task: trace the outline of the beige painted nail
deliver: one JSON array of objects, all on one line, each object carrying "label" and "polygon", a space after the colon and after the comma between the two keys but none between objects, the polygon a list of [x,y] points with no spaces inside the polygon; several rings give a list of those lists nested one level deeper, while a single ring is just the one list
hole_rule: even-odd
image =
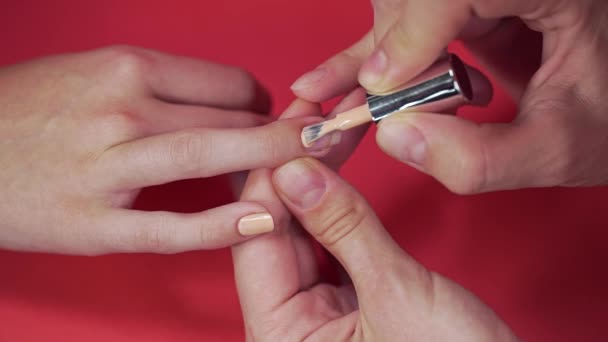
[{"label": "beige painted nail", "polygon": [[257,235],[270,232],[274,230],[274,224],[272,216],[268,213],[259,213],[246,216],[241,218],[238,223],[238,230],[240,234],[244,236],[248,236]]}]

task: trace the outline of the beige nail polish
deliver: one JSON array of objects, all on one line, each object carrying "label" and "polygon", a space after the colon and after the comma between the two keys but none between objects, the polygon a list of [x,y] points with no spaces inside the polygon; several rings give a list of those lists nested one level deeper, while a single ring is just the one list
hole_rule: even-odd
[{"label": "beige nail polish", "polygon": [[330,140],[330,145],[339,143],[341,135],[339,133],[340,131],[344,131],[372,121],[372,117],[370,113],[368,105],[363,105],[338,114],[335,118],[312,125],[303,128],[301,135],[302,145],[310,149],[318,141],[319,141],[331,133],[335,134]]},{"label": "beige nail polish", "polygon": [[342,132],[338,131],[334,131],[316,141],[310,146],[306,148],[308,152],[312,153],[317,152],[324,152],[328,151],[331,147],[336,145],[340,143],[341,141]]},{"label": "beige nail polish", "polygon": [[272,216],[268,213],[259,213],[246,216],[241,218],[238,223],[238,230],[240,234],[244,236],[248,236],[257,235],[270,232],[274,230],[274,224]]}]

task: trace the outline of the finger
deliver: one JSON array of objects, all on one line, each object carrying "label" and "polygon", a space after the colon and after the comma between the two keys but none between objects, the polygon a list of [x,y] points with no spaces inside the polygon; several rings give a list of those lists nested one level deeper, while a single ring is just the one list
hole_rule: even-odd
[{"label": "finger", "polygon": [[353,90],[358,84],[358,73],[362,64],[367,57],[373,50],[373,34],[370,32],[354,45],[332,57],[314,70],[305,74],[295,81],[291,88],[295,95],[303,99],[313,102],[322,102]]},{"label": "finger", "polygon": [[[284,119],[311,116],[320,116],[322,112],[320,104],[306,101],[298,98],[293,101],[280,117],[280,119]],[[248,176],[248,172],[239,172],[230,174],[233,192],[236,194],[236,197],[240,197]]]},{"label": "finger", "polygon": [[232,249],[235,268],[235,276],[241,304],[246,322],[256,318],[257,313],[268,312],[281,304],[300,290],[298,257],[290,233],[287,228],[291,216],[276,196],[270,182],[270,170],[265,169],[251,171],[244,190],[241,200],[254,201],[262,204],[267,207],[274,220],[277,233],[268,235],[261,238],[248,241],[242,244],[236,245]]},{"label": "finger", "polygon": [[393,5],[389,6],[390,11],[398,12],[398,18],[393,21],[369,58],[362,67],[359,76],[359,81],[363,87],[372,93],[386,93],[399,87],[431,65],[442,53],[447,46],[458,34],[470,18],[470,8],[462,1],[447,1],[443,0],[430,2],[420,1],[407,1],[399,8]]},{"label": "finger", "polygon": [[98,161],[102,173],[113,175],[111,185],[120,188],[137,188],[165,183],[177,180],[204,177],[258,168],[273,167],[296,157],[306,155],[324,155],[332,143],[330,139],[308,149],[303,148],[300,138],[300,133],[303,127],[318,121],[318,118],[304,118],[278,121],[262,127],[235,129],[215,129],[199,128],[152,136],[114,146],[105,152]]},{"label": "finger", "polygon": [[[309,233],[339,260],[352,279],[357,298],[359,310],[350,314],[359,316],[359,323],[378,328],[369,334],[378,337],[371,339],[383,341],[394,339],[395,335],[385,332],[402,325],[415,327],[424,326],[428,323],[428,313],[441,306],[434,306],[437,302],[447,308],[454,303],[452,296],[446,301],[440,294],[450,293],[441,288],[449,283],[430,272],[400,249],[392,239],[361,195],[320,162],[310,158],[303,158],[291,162],[276,170],[273,175],[273,183],[280,197]],[[342,336],[347,328],[350,337],[360,326],[354,324],[354,317],[342,318],[339,326],[329,323],[330,327],[319,327],[319,338],[326,338],[330,328],[336,329],[332,336]],[[458,298],[457,306],[477,304]],[[328,321],[338,318],[324,311]],[[491,312],[483,312],[484,317],[495,318]],[[429,336],[426,331],[419,336]],[[301,317],[306,318],[305,309]],[[484,340],[495,340],[491,336]]]},{"label": "finger", "polygon": [[391,25],[371,56],[362,67],[359,77],[360,84],[373,93],[384,93],[397,88],[432,64],[445,47],[463,31],[473,18],[492,19],[513,16],[518,16],[526,20],[528,25],[539,31],[556,30],[554,17],[562,13],[568,13],[569,18],[562,17],[558,22],[567,23],[580,12],[580,3],[573,2],[529,0],[499,1],[467,0],[460,1],[443,0],[434,2],[416,1],[409,1],[395,7],[394,2],[386,2],[393,11],[398,11],[400,15]]},{"label": "finger", "polygon": [[317,329],[311,337],[312,337],[314,341],[352,341],[352,338],[355,333],[361,318],[360,312],[356,311],[347,314],[339,318],[331,320]]},{"label": "finger", "polygon": [[[255,201],[264,205],[271,213],[275,221],[276,233],[233,246],[232,250],[235,269],[235,276],[241,304],[246,322],[250,322],[263,313],[267,313],[282,303],[302,289],[311,285],[318,280],[318,272],[315,256],[307,236],[302,235],[291,221],[291,215],[284,206],[276,194],[270,180],[272,171],[268,169],[258,169],[250,172],[240,200],[247,201]],[[297,98],[280,116],[284,119],[321,114],[321,108],[319,104],[313,103]]]},{"label": "finger", "polygon": [[154,135],[177,131],[184,129],[197,127],[214,128],[238,128],[255,127],[269,123],[273,120],[267,116],[245,111],[231,110],[202,106],[173,104],[157,100],[149,101],[149,102],[140,109],[142,113],[139,118],[143,133],[145,135]]},{"label": "finger", "polygon": [[104,212],[95,220],[96,238],[87,249],[95,254],[144,252],[149,253],[176,253],[195,250],[223,248],[247,240],[253,236],[271,232],[274,228],[272,217],[264,207],[256,203],[244,202],[237,202],[194,214],[183,214],[168,212],[150,212],[122,209],[111,209]]},{"label": "finger", "polygon": [[247,72],[242,69],[189,57],[171,55],[152,50],[132,47],[121,47],[123,55],[129,57],[136,66],[142,70],[148,86],[154,95],[158,98],[168,102],[199,105],[229,109],[251,110],[263,113],[268,111],[270,106],[270,98],[267,91]]},{"label": "finger", "polygon": [[[296,231],[292,234],[292,240],[298,256],[298,260],[300,272],[300,285],[301,289],[306,289],[319,281],[319,273],[315,253],[310,243],[308,235],[302,234],[300,225],[297,225]],[[334,170],[338,170],[350,156],[354,151],[365,134],[369,125],[364,125],[341,133],[340,143],[334,146],[326,156],[320,159],[325,164]],[[365,102],[366,92],[361,88],[357,88],[343,98],[326,118],[330,119],[336,116],[337,114],[358,106]],[[285,118],[294,115],[314,112],[313,109],[307,107],[313,105],[303,100],[297,99],[284,114]],[[337,265],[335,265],[341,276],[344,275],[343,269]],[[315,104],[315,108],[320,115],[321,110],[320,106]]]},{"label": "finger", "polygon": [[296,98],[283,112],[280,117],[281,120],[300,117],[313,116],[322,116],[322,108],[320,103],[316,102],[312,102],[302,98]]},{"label": "finger", "polygon": [[405,255],[386,231],[372,210],[360,194],[333,172],[319,161],[309,158],[303,158],[288,163],[273,172],[273,184],[280,197],[292,213],[309,233],[331,253],[335,256],[349,274],[357,291],[365,291],[377,285],[383,274],[389,273]]},{"label": "finger", "polygon": [[551,151],[559,150],[560,139],[548,139],[538,132],[559,132],[550,130],[551,125],[546,122],[541,125],[525,122],[509,124],[478,124],[456,117],[434,114],[409,113],[396,115],[381,122],[377,132],[377,142],[386,153],[395,158],[433,176],[454,192],[461,194],[469,194],[502,189],[513,189],[523,187],[544,186],[556,181],[555,176],[550,174],[548,165],[554,165],[560,156]]},{"label": "finger", "polygon": [[[316,283],[319,278],[317,263],[314,251],[311,247],[308,236],[294,232],[292,239],[297,254],[299,263],[301,288],[305,289]],[[334,170],[338,170],[350,156],[354,151],[365,134],[369,125],[365,125],[343,132],[339,144],[333,147],[327,155],[320,160]],[[337,114],[358,106],[365,102],[366,92],[361,88],[357,88],[343,98],[326,118],[330,119],[336,116]],[[288,115],[298,113],[297,107],[305,109],[305,101],[301,100],[296,100],[290,108],[284,115]],[[341,275],[347,277],[344,273],[342,268],[337,265],[335,265]],[[318,110],[320,114],[320,106]],[[300,226],[297,230],[301,230]]]}]

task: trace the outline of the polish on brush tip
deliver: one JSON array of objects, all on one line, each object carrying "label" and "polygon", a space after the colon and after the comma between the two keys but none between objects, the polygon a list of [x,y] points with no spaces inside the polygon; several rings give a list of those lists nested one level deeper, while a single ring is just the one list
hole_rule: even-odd
[{"label": "polish on brush tip", "polygon": [[474,97],[478,92],[487,94],[486,89],[480,89],[489,87],[489,82],[477,82],[478,78],[473,78],[476,84],[472,84],[469,73],[470,69],[456,56],[451,53],[447,58],[439,61],[411,81],[401,90],[385,95],[368,95],[366,104],[352,109],[337,115],[335,118],[312,125],[303,128],[301,136],[302,142],[305,147],[311,146],[315,141],[336,130],[346,130],[372,121],[377,122],[396,113],[408,111],[429,112],[439,112],[454,108],[463,104],[474,102]]},{"label": "polish on brush tip", "polygon": [[301,135],[302,143],[305,147],[309,147],[316,141],[328,134],[334,131],[343,131],[366,123],[372,121],[372,117],[370,113],[368,105],[364,104],[337,115],[335,118],[311,125],[304,128]]}]

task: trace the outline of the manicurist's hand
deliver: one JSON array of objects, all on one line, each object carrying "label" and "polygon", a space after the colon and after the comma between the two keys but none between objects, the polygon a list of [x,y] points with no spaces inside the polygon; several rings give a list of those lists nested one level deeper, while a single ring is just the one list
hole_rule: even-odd
[{"label": "manicurist's hand", "polygon": [[300,128],[317,119],[303,118],[272,123],[268,118],[258,114],[268,110],[268,97],[250,75],[233,67],[131,47],[112,47],[81,53],[48,57],[0,69],[0,249],[92,255],[117,252],[150,252],[167,253],[227,246],[273,229],[272,222],[259,220],[267,210],[260,204],[244,201],[193,214],[136,211],[128,209],[141,188],[183,179],[212,176],[231,172],[278,165],[298,156],[324,154],[327,149],[327,140],[307,151],[300,144]]},{"label": "manicurist's hand", "polygon": [[459,38],[463,40],[481,63],[511,94],[519,103],[518,117],[510,124],[475,124],[456,117],[420,113],[396,115],[380,122],[376,141],[389,155],[432,175],[453,191],[466,194],[505,189],[552,186],[589,186],[608,183],[608,104],[603,97],[608,84],[608,26],[604,23],[608,13],[608,2],[601,0],[524,0],[502,1],[467,0],[373,0],[374,28],[356,44],[328,60],[315,70],[301,77],[292,87],[299,97],[312,101],[322,101],[344,92],[359,83],[373,93],[383,93],[398,88],[427,67],[442,54],[450,41]]},{"label": "manicurist's hand", "polygon": [[[235,247],[236,276],[249,341],[516,341],[516,337],[504,323],[486,306],[472,294],[448,279],[426,269],[403,251],[392,239],[361,195],[321,162],[310,158],[291,161],[272,173],[272,185],[280,198],[301,226],[337,258],[352,280],[352,285],[335,286],[321,281],[315,263],[315,256],[305,236],[292,233],[284,217],[281,223],[282,232],[248,241]],[[257,183],[250,191],[263,192],[266,185]]]},{"label": "manicurist's hand", "polygon": [[[235,245],[233,250],[236,278],[248,341],[515,341],[516,337],[498,317],[472,294],[451,281],[426,269],[405,253],[392,239],[365,200],[332,170],[338,168],[354,148],[363,130],[359,129],[345,133],[340,144],[334,147],[328,155],[320,161],[310,158],[293,160],[275,170],[261,169],[251,171],[242,195],[242,200],[254,200],[269,209],[275,221],[275,232]],[[324,282],[320,276],[316,256],[309,237],[302,228],[339,260],[353,282],[337,287]],[[312,104],[301,101],[295,103],[284,116],[314,115],[317,110]],[[364,93],[357,91],[345,99],[337,111],[346,110],[364,101]]]}]

